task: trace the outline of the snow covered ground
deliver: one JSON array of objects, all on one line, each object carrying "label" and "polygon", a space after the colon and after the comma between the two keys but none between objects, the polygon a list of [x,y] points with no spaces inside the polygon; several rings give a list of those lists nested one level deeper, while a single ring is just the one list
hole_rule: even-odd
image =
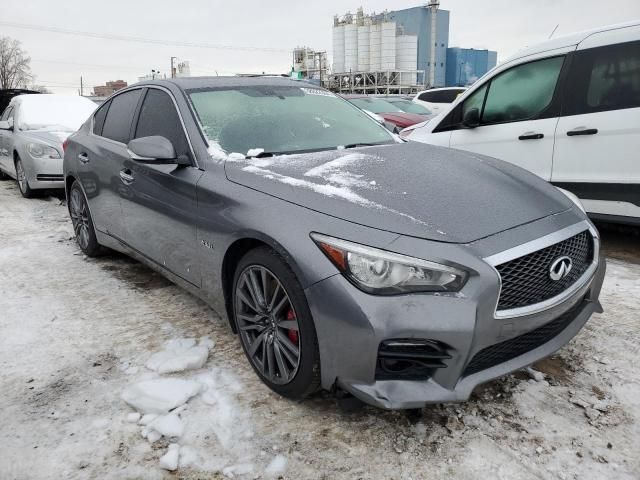
[{"label": "snow covered ground", "polygon": [[225,322],[200,301],[134,261],[116,254],[95,260],[84,258],[72,240],[72,231],[65,207],[56,198],[23,200],[13,182],[2,181],[0,193],[0,479],[97,478],[218,478],[435,479],[640,478],[640,237],[605,234],[609,268],[602,296],[605,314],[594,316],[585,329],[559,354],[521,372],[481,387],[469,403],[426,407],[421,413],[387,412],[367,407],[353,414],[340,411],[331,395],[322,394],[301,403],[287,401],[270,392],[256,377]]}]

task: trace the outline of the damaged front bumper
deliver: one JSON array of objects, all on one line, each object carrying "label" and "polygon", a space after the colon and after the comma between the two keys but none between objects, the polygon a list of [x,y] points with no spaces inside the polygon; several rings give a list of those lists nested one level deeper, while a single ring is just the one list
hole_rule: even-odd
[{"label": "damaged front bumper", "polygon": [[[590,278],[561,303],[535,313],[514,318],[497,318],[494,311],[499,292],[499,283],[493,284],[488,270],[471,279],[461,294],[411,295],[392,297],[373,296],[357,290],[342,275],[336,275],[307,288],[307,296],[317,328],[321,362],[322,385],[327,390],[338,386],[366,403],[385,409],[409,409],[422,407],[428,403],[466,401],[476,386],[531,364],[554,353],[574,337],[594,312],[603,312],[598,299],[606,268],[605,261],[601,259]],[[415,375],[395,375],[384,368],[385,356],[383,350],[390,341],[402,351],[402,345],[421,349],[413,358],[419,357],[424,368]],[[479,263],[475,270],[485,268]]]}]

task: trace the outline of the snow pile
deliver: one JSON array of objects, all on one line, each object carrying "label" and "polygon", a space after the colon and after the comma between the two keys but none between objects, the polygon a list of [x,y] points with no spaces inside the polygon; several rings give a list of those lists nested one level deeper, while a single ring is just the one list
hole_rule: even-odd
[{"label": "snow pile", "polygon": [[175,378],[162,378],[138,382],[126,388],[121,396],[124,401],[135,409],[142,413],[166,413],[184,404],[191,398],[199,393],[201,389],[201,384],[192,380],[187,380]]},{"label": "snow pile", "polygon": [[[122,399],[137,411],[126,415],[126,422],[139,424],[141,436],[152,444],[164,438],[171,443],[159,460],[159,467],[171,471],[181,468],[189,468],[204,471],[217,471],[230,478],[247,475],[255,471],[255,447],[252,443],[253,431],[247,412],[238,407],[238,396],[243,390],[243,386],[232,372],[216,368],[198,373],[190,379],[170,377],[145,379],[126,388],[122,394]],[[194,339],[179,338],[166,341],[163,350],[151,355],[145,366],[161,374],[181,372],[203,367],[214,342],[203,336],[197,343]],[[268,477],[277,476],[286,470],[287,458],[279,455],[268,464],[264,473]]]},{"label": "snow pile", "polygon": [[205,364],[208,357],[209,351],[213,346],[213,342],[204,336],[197,346],[194,338],[183,339],[177,339],[169,340],[165,345],[165,349],[152,355],[146,363],[146,367],[159,373],[172,373],[184,371],[190,369],[196,369],[200,368]]}]

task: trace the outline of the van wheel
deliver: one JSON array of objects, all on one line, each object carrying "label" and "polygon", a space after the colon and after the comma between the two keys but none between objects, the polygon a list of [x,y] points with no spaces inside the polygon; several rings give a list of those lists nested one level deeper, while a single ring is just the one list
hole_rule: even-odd
[{"label": "van wheel", "polygon": [[316,391],[320,385],[320,359],[314,323],[302,288],[292,270],[276,252],[267,247],[260,247],[248,252],[239,262],[234,277],[232,306],[234,319],[245,353],[251,365],[263,382],[275,392],[286,397],[296,399],[303,398]]},{"label": "van wheel", "polygon": [[31,198],[35,196],[34,191],[30,188],[26,174],[21,159],[18,157],[15,161],[15,165],[17,181],[20,192],[24,198]]},{"label": "van wheel", "polygon": [[97,240],[93,223],[86,198],[78,182],[74,181],[70,190],[69,197],[69,211],[73,226],[77,243],[83,253],[90,257],[95,257],[105,253],[105,248],[99,244]]}]

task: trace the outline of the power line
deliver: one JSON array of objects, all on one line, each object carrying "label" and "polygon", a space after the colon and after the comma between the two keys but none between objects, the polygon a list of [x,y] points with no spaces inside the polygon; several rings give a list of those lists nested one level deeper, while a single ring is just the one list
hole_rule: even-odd
[{"label": "power line", "polygon": [[32,58],[30,61],[40,63],[47,63],[60,64],[73,65],[83,67],[90,67],[110,69],[113,68],[122,69],[126,69],[140,71],[145,71],[149,69],[145,67],[141,67],[118,65],[94,64],[90,63],[72,62],[68,61],[56,60],[42,59]]},{"label": "power line", "polygon": [[161,45],[168,46],[189,47],[213,49],[228,50],[260,51],[265,52],[274,52],[278,53],[285,52],[289,53],[290,49],[280,49],[264,47],[244,46],[238,46],[215,44],[188,42],[172,41],[131,36],[89,32],[38,25],[4,21],[0,21],[0,25],[10,27],[31,30],[41,31],[94,38]]}]

